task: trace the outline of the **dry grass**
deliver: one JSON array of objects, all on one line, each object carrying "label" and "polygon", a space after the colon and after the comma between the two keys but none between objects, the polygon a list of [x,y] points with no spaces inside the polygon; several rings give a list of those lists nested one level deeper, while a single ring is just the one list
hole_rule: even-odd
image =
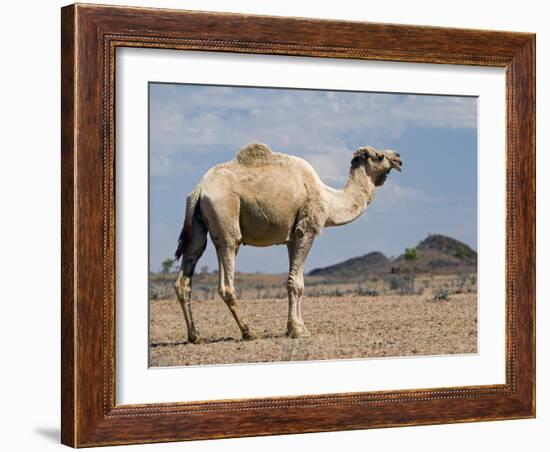
[{"label": "dry grass", "polygon": [[247,299],[239,302],[242,315],[262,337],[253,341],[241,341],[240,332],[222,300],[193,301],[192,307],[198,331],[207,342],[195,345],[187,343],[185,322],[178,302],[174,299],[150,301],[150,365],[156,366],[193,365],[364,358],[371,357],[475,353],[477,349],[477,298],[475,293],[452,294],[448,301],[434,301],[426,295],[387,295],[372,297],[355,296],[306,298],[303,303],[303,315],[306,325],[312,334],[310,338],[290,339],[285,336],[287,309],[287,299]]}]

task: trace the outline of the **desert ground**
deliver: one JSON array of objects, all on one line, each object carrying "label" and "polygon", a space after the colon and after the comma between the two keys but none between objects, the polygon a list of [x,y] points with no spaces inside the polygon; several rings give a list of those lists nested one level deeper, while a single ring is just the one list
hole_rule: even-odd
[{"label": "desert ground", "polygon": [[477,349],[477,280],[474,274],[438,275],[415,275],[414,279],[398,278],[374,278],[366,281],[334,280],[318,277],[306,277],[306,290],[302,310],[304,321],[312,336],[307,338],[291,339],[285,336],[287,309],[285,275],[237,274],[237,291],[241,298],[239,304],[244,317],[261,338],[251,341],[244,341],[229,311],[216,292],[216,275],[196,275],[192,307],[196,324],[204,343],[188,344],[183,314],[172,290],[173,275],[155,275],[150,303],[150,366],[172,366],[294,361],[475,353]]}]

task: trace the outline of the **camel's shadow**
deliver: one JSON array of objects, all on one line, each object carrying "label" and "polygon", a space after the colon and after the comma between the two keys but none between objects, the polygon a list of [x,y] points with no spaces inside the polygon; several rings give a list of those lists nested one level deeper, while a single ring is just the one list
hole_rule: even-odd
[{"label": "camel's shadow", "polygon": [[[227,342],[246,343],[253,343],[259,340],[272,339],[284,338],[289,337],[284,333],[272,333],[265,331],[262,333],[258,333],[258,337],[252,340],[246,340],[239,336],[237,337],[229,336],[214,338],[202,338],[200,343],[208,344],[213,343]],[[185,343],[189,343],[187,340]]]},{"label": "camel's shadow", "polygon": [[270,339],[274,339],[285,338],[287,337],[286,333],[273,333],[265,332],[260,334],[259,334],[257,338],[253,340],[245,340],[240,337],[227,336],[211,338],[201,338],[200,342],[196,343],[192,343],[187,340],[176,341],[170,342],[155,342],[150,344],[150,348],[165,347],[177,346],[182,345],[199,345],[221,343],[227,342],[244,343],[253,343],[259,340]]}]

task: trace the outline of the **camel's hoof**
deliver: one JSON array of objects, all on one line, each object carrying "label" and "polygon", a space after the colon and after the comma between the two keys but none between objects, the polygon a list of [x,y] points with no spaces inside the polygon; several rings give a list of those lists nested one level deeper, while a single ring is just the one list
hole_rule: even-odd
[{"label": "camel's hoof", "polygon": [[288,337],[293,338],[300,338],[311,337],[311,334],[307,328],[300,326],[301,327],[297,327],[289,328],[286,334]]},{"label": "camel's hoof", "polygon": [[253,340],[258,338],[259,336],[255,331],[251,330],[246,330],[246,331],[242,333],[243,340]]},{"label": "camel's hoof", "polygon": [[194,344],[199,344],[205,341],[200,337],[198,333],[193,333],[195,334],[189,334],[188,337],[188,342]]}]

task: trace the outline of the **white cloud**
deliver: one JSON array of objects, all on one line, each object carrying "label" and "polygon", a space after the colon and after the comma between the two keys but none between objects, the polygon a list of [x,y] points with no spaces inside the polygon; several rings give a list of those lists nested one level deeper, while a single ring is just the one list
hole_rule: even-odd
[{"label": "white cloud", "polygon": [[[399,136],[411,128],[420,127],[471,128],[476,126],[476,99],[458,97],[337,92],[172,85],[153,85],[151,99],[151,171],[160,176],[184,170],[177,163],[185,153],[201,151],[226,151],[233,148],[235,152],[247,143],[253,141],[264,142],[276,150],[291,151],[305,155],[326,182],[342,182],[346,179],[352,152],[358,145],[373,145]],[[342,162],[342,154],[349,153],[349,157]]]},{"label": "white cloud", "polygon": [[433,201],[434,197],[427,194],[420,189],[411,187],[405,187],[394,181],[392,183],[383,186],[378,189],[379,198],[386,200],[391,199],[397,202],[422,201]]},{"label": "white cloud", "polygon": [[428,203],[441,201],[442,197],[437,197],[427,193],[420,189],[401,185],[396,179],[392,180],[388,180],[383,186],[376,189],[373,204],[379,212],[393,211],[408,204]]},{"label": "white cloud", "polygon": [[[238,148],[254,137],[260,137],[273,146],[281,141],[291,143],[295,146],[306,146],[321,149],[325,146],[334,147],[334,138],[345,134],[350,131],[381,137],[387,134],[398,136],[411,127],[450,127],[455,128],[476,127],[476,104],[474,99],[453,97],[337,92],[215,87],[191,87],[183,85],[176,89],[171,88],[169,95],[152,96],[151,116],[152,140],[153,145],[234,145]],[[287,140],[279,140],[284,135]]]},{"label": "white cloud", "polygon": [[193,169],[193,166],[187,161],[183,159],[175,159],[168,153],[160,151],[150,153],[150,174],[155,178],[161,178],[166,176],[179,174],[181,175],[190,173]]},{"label": "white cloud", "polygon": [[343,162],[343,152],[339,151],[340,152],[327,152],[316,154],[311,154],[307,156],[307,160],[316,171],[324,183],[336,183],[341,184],[346,181],[349,171],[349,163],[351,160],[351,151],[349,154],[349,160]]},{"label": "white cloud", "polygon": [[440,128],[472,128],[476,127],[477,121],[477,107],[475,99],[464,97],[436,96],[427,96],[411,95],[405,97],[402,102],[398,103],[391,108],[391,116],[398,122],[403,122],[410,126]]}]

